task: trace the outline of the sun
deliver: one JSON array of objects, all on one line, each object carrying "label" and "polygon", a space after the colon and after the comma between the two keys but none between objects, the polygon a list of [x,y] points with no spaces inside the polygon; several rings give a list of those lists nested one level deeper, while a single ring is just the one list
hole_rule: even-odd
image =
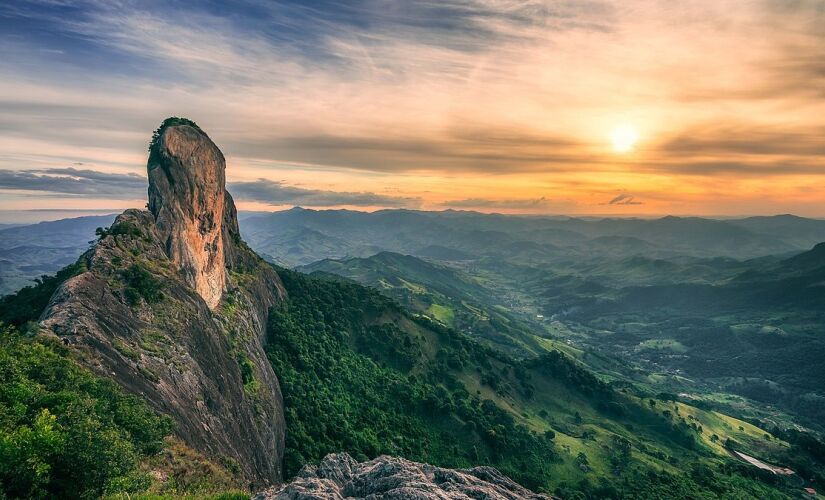
[{"label": "sun", "polygon": [[613,129],[610,135],[610,139],[612,143],[614,151],[618,153],[626,153],[633,150],[639,138],[639,134],[635,127],[629,124],[622,124]]}]

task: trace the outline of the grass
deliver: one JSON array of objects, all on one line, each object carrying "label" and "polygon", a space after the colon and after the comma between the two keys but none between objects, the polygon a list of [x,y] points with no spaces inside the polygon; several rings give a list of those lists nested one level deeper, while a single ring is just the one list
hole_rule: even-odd
[{"label": "grass", "polygon": [[640,342],[636,348],[637,351],[654,350],[670,351],[670,352],[682,354],[688,351],[687,347],[686,347],[679,342],[673,339],[651,339]]},{"label": "grass", "polygon": [[449,326],[453,326],[455,319],[455,314],[452,308],[439,304],[433,304],[427,309],[426,313],[432,317],[433,317],[442,323]]}]

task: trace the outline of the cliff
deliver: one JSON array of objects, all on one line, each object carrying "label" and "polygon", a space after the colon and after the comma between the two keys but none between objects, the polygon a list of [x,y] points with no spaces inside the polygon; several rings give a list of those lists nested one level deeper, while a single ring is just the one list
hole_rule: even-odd
[{"label": "cliff", "polygon": [[156,410],[175,418],[177,435],[190,446],[240,472],[253,487],[280,482],[284,437],[284,410],[278,380],[267,359],[263,347],[269,308],[283,300],[285,292],[277,274],[241,241],[233,199],[225,189],[225,159],[218,148],[201,129],[189,120],[173,119],[165,121],[152,140],[148,165],[149,183],[149,211],[126,210],[80,260],[87,270],[60,285],[40,319],[43,328],[72,347],[78,359],[96,372],[112,378],[128,391],[146,399]]}]

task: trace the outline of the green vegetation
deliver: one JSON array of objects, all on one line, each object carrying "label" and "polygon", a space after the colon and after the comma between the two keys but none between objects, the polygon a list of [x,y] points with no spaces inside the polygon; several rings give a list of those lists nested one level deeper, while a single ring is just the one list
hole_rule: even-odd
[{"label": "green vegetation", "polygon": [[[469,393],[451,373],[464,367],[488,365],[487,371],[493,379],[498,376],[489,363],[490,353],[449,330],[428,331],[402,314],[398,306],[369,289],[350,283],[335,283],[311,279],[290,271],[279,270],[290,297],[288,303],[273,312],[270,325],[268,352],[283,389],[287,414],[287,446],[285,464],[287,475],[293,475],[308,461],[317,461],[328,453],[345,450],[360,460],[386,453],[438,464],[464,467],[485,463],[492,464],[531,487],[542,486],[541,478],[549,475],[549,465],[556,459],[553,442],[515,422],[513,416],[490,401]],[[379,322],[382,315],[391,315],[419,334],[411,337],[394,322]],[[440,348],[434,360],[426,353],[429,342],[424,335],[433,335]]]},{"label": "green vegetation", "polygon": [[[0,319],[28,327],[28,334],[21,333],[14,327],[0,325],[0,498],[97,498],[103,495],[116,499],[205,498],[232,500],[248,497],[248,493],[238,491],[237,464],[215,464],[177,440],[167,437],[173,429],[170,418],[155,414],[140,398],[125,395],[113,381],[98,377],[79,365],[71,358],[70,351],[56,340],[39,334],[32,322],[37,319],[54,291],[65,280],[85,270],[85,266],[78,264],[64,269],[55,276],[42,278],[38,283],[0,300]],[[128,353],[131,349],[123,342],[116,339],[115,347]]]},{"label": "green vegetation", "polygon": [[143,238],[144,236],[143,232],[134,224],[128,221],[124,221],[113,224],[110,228],[97,227],[95,234],[101,239],[107,236],[112,236],[125,235],[138,238]]},{"label": "green vegetation", "polygon": [[140,302],[141,298],[150,304],[156,303],[163,299],[162,283],[149,272],[146,268],[139,264],[133,264],[122,273],[126,286],[124,293],[126,298],[130,304],[135,305]]},{"label": "green vegetation", "polygon": [[96,377],[69,360],[66,350],[53,341],[42,337],[25,337],[9,327],[0,329],[0,488],[9,498],[61,498],[68,497],[95,498],[106,492],[125,491],[139,491],[149,486],[150,478],[139,470],[140,461],[160,451],[163,446],[163,437],[171,431],[171,420],[156,415],[138,398],[123,395],[114,382]]},{"label": "green vegetation", "polygon": [[518,357],[534,355],[545,351],[533,334],[534,326],[516,318],[501,302],[501,298],[491,293],[476,279],[456,269],[424,261],[415,257],[388,252],[382,252],[371,257],[346,259],[341,261],[323,260],[299,269],[322,276],[339,275],[376,289],[399,303],[410,311],[423,314],[500,351]]},{"label": "green vegetation", "polygon": [[[534,490],[553,492],[567,498],[787,498],[789,488],[775,481],[769,482],[712,448],[695,418],[714,426],[708,413],[671,401],[653,402],[617,391],[593,375],[585,366],[556,351],[521,362],[479,344],[427,317],[407,315],[397,304],[370,290],[346,281],[317,279],[279,268],[289,299],[271,314],[267,352],[284,389],[287,423],[286,474],[291,475],[307,462],[315,462],[330,452],[347,451],[360,460],[386,453],[443,466],[492,465]],[[733,432],[719,422],[720,431],[725,439],[746,434]],[[696,470],[696,474],[682,474],[683,469]]]},{"label": "green vegetation", "polygon": [[66,267],[59,271],[53,276],[43,276],[36,280],[35,285],[25,287],[14,294],[0,298],[0,322],[19,327],[23,326],[26,322],[36,320],[48,304],[51,297],[58,286],[68,279],[81,273],[86,270],[85,264],[81,261]]}]

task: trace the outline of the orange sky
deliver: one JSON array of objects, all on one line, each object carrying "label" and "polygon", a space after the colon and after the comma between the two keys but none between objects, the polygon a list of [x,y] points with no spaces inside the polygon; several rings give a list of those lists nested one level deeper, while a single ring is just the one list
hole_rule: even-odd
[{"label": "orange sky", "polygon": [[[365,2],[351,23],[338,22],[351,14],[272,8],[272,26],[297,33],[277,36],[248,20],[244,26],[220,13],[201,11],[168,15],[134,9],[109,10],[94,4],[71,21],[33,9],[1,12],[8,19],[53,23],[66,34],[88,40],[88,48],[23,32],[0,41],[0,187],[0,209],[52,208],[79,209],[142,206],[142,194],[126,174],[144,175],[146,146],[152,130],[167,115],[194,118],[227,154],[230,187],[243,209],[271,209],[295,205],[368,209],[395,207],[430,209],[452,208],[517,213],[646,215],[680,214],[725,215],[789,213],[825,217],[825,2],[813,0],[575,2],[480,0],[458,4],[442,24],[440,13],[395,2]],[[610,135],[624,125],[640,136],[631,151],[617,152]]]}]

